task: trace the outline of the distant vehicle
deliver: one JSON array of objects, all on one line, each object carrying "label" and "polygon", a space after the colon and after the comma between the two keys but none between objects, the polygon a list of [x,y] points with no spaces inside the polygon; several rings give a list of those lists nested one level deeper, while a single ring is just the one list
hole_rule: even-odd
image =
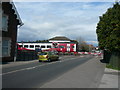
[{"label": "distant vehicle", "polygon": [[39,56],[38,60],[39,58],[39,62],[44,61],[50,61],[48,62],[55,60],[59,60],[59,57],[57,53],[53,51],[46,51],[48,52],[43,52],[39,53],[38,57]]}]

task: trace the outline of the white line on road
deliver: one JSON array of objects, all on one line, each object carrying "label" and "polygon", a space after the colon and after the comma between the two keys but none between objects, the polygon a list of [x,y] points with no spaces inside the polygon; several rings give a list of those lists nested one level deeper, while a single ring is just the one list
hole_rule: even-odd
[{"label": "white line on road", "polygon": [[80,58],[80,57],[75,58],[77,57],[73,58],[72,58],[64,60],[60,61],[62,60],[58,61],[45,64],[39,65],[32,67],[21,69],[8,72],[0,74],[1,75],[5,75],[17,72],[21,71],[34,69],[38,67],[41,67],[46,65],[58,63],[68,61],[75,59]]}]

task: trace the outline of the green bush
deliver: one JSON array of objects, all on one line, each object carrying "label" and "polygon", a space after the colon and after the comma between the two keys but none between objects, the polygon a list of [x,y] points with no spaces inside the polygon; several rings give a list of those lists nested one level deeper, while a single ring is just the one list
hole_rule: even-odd
[{"label": "green bush", "polygon": [[109,58],[109,63],[107,63],[106,67],[114,69],[120,70],[120,52],[118,51],[112,51],[111,53],[107,54],[106,53],[106,57],[110,57],[108,58],[104,58],[106,59],[106,62]]}]

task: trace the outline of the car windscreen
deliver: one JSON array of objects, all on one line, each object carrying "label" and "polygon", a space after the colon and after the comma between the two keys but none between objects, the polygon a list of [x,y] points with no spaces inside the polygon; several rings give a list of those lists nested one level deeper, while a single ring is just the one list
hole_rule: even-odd
[{"label": "car windscreen", "polygon": [[47,52],[43,52],[38,55],[47,55]]}]

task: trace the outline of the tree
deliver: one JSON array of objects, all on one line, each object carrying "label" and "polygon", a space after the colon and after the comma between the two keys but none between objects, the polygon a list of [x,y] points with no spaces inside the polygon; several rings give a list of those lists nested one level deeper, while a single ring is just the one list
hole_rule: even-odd
[{"label": "tree", "polygon": [[100,20],[97,26],[97,30],[96,30],[98,38],[100,48],[103,49],[109,49],[111,51],[115,50],[119,50],[120,52],[120,5],[117,1],[113,6],[112,8],[109,8],[105,14],[102,14],[104,15],[100,17]]},{"label": "tree", "polygon": [[37,41],[33,41],[36,42],[49,42],[49,40],[35,40]]},{"label": "tree", "polygon": [[99,45],[100,49],[103,49],[105,53],[104,54],[104,60],[107,60],[109,64],[112,68],[116,68],[120,69],[120,3],[118,2],[116,2],[113,6],[113,7],[108,9],[107,12],[100,17],[100,21],[98,22],[96,32],[98,37]]},{"label": "tree", "polygon": [[83,51],[86,52],[84,51],[89,52],[89,45],[84,41],[79,45],[80,51]]},{"label": "tree", "polygon": [[78,51],[87,51],[88,53],[89,49],[89,45],[84,41],[84,39],[80,36],[76,38],[76,40],[78,43],[78,48],[77,46]]},{"label": "tree", "polygon": [[84,39],[80,36],[76,38],[76,39],[79,44],[79,45],[84,43]]}]

